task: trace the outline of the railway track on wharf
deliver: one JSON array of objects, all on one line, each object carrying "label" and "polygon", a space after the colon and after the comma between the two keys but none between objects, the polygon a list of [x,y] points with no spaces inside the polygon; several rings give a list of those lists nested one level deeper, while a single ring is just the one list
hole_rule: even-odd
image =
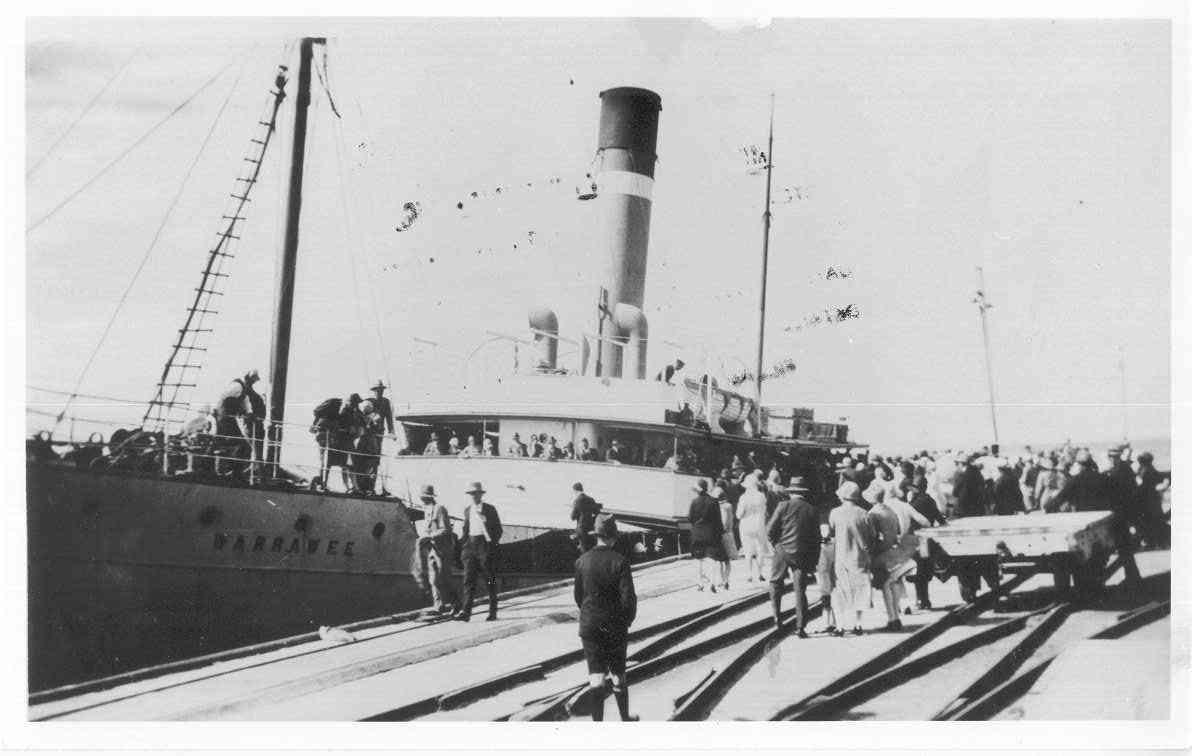
[{"label": "railway track on wharf", "polygon": [[[785,610],[781,626],[775,629],[766,603],[734,602],[734,610],[704,614],[697,625],[680,626],[644,645],[632,645],[627,675],[633,712],[648,720],[748,719],[809,720],[837,719],[940,720],[991,718],[1025,692],[1064,648],[1084,638],[1116,638],[1166,615],[1170,602],[1158,599],[1116,614],[1104,596],[1092,602],[1071,600],[1043,581],[1023,573],[951,610],[922,612],[908,618],[904,633],[871,632],[862,637],[794,637],[793,609]],[[535,679],[532,684],[507,686],[500,695],[477,700],[469,707],[441,709],[427,718],[514,721],[561,721],[587,718],[581,694],[586,688],[585,672],[578,652],[554,674]],[[800,666],[826,656],[853,661],[853,666],[797,700],[758,696],[757,677],[779,680],[784,666],[797,670],[785,689],[797,691]],[[1170,574],[1162,572],[1144,581],[1152,593],[1161,596]],[[811,587],[809,622],[821,614]],[[736,710],[741,699],[750,699],[753,710]],[[770,705],[764,716],[756,715],[759,700]],[[606,718],[616,718],[606,705]]]}]

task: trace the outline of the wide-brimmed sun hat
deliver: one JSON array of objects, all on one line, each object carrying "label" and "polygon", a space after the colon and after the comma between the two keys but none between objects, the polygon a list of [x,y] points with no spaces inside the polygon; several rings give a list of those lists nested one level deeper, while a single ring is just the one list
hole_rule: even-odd
[{"label": "wide-brimmed sun hat", "polygon": [[487,493],[480,482],[474,482],[465,493],[470,495],[471,494],[482,494]]},{"label": "wide-brimmed sun hat", "polygon": [[862,493],[859,485],[851,481],[847,481],[840,486],[836,492],[837,497],[843,501],[850,501],[855,503],[859,503],[863,501]]}]

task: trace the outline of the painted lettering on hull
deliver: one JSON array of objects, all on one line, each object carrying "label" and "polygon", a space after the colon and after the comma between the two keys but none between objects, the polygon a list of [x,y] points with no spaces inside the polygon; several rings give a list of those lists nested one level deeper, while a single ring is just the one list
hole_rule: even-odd
[{"label": "painted lettering on hull", "polygon": [[[287,538],[279,536],[271,538],[261,535],[254,535],[251,539],[251,553],[264,552],[269,543],[269,551],[277,553],[298,554],[304,552],[309,555],[353,556],[354,541],[329,540],[325,542],[317,538],[291,538],[287,548]],[[214,551],[229,551],[242,554],[249,550],[249,538],[242,534],[232,538],[231,534],[216,531],[213,535],[212,547]],[[232,543],[230,549],[228,546],[230,539]]]}]

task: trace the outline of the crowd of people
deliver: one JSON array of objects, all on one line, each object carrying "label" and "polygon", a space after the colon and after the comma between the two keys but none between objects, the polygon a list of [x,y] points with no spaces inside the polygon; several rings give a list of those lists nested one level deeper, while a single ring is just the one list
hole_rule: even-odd
[{"label": "crowd of people", "polygon": [[[1109,449],[1107,469],[1101,470],[1088,449],[1067,446],[1010,460],[999,455],[998,446],[967,453],[918,454],[905,458],[855,453],[841,454],[786,477],[777,465],[749,470],[742,465],[723,470],[715,480],[698,479],[688,513],[699,590],[729,590],[733,561],[743,557],[746,582],[769,582],[775,622],[779,621],[783,585],[789,578],[796,592],[797,633],[805,638],[806,583],[818,583],[829,632],[861,634],[861,609],[870,605],[871,591],[881,592],[889,631],[902,629],[900,614],[911,611],[904,583],[915,586],[915,608],[930,609],[929,585],[934,573],[928,560],[918,554],[918,529],[946,524],[949,519],[975,516],[1107,510],[1113,512],[1117,539],[1122,548],[1170,546],[1170,528],[1162,501],[1171,479],[1155,469],[1151,453],[1133,454],[1127,446]],[[1132,560],[1125,560],[1128,580],[1138,578]]]}]

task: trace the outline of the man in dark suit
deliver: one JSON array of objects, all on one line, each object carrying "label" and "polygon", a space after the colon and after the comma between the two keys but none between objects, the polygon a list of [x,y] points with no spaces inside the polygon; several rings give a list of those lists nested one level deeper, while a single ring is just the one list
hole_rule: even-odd
[{"label": "man in dark suit", "polygon": [[489,600],[489,611],[487,621],[497,620],[497,589],[496,564],[498,545],[503,532],[499,516],[495,507],[482,500],[485,492],[480,482],[474,482],[467,492],[473,501],[465,507],[463,515],[462,540],[462,558],[464,570],[464,582],[461,599],[461,606],[452,615],[452,619],[465,622],[470,620],[475,590],[479,572],[484,571]]},{"label": "man in dark suit", "polygon": [[575,497],[572,504],[571,519],[576,522],[576,539],[581,553],[588,551],[596,544],[593,534],[597,515],[601,508],[600,504],[585,493],[582,483],[576,482],[573,486]]},{"label": "man in dark suit", "polygon": [[820,517],[808,498],[810,494],[802,476],[793,476],[786,491],[790,498],[779,503],[767,523],[767,534],[774,551],[769,589],[775,627],[780,627],[781,598],[785,579],[789,573],[796,598],[797,637],[807,638],[805,627],[807,608],[805,589],[806,581],[815,574],[821,546]]},{"label": "man in dark suit", "polygon": [[957,501],[956,508],[956,517],[962,517],[981,516],[986,514],[984,480],[977,466],[978,454],[972,454],[966,459],[964,468],[958,477],[953,489],[953,495]]},{"label": "man in dark suit", "polygon": [[637,717],[629,714],[627,680],[625,675],[628,631],[636,616],[637,602],[629,560],[613,549],[618,536],[616,521],[611,515],[599,515],[595,530],[597,545],[577,559],[574,592],[575,602],[580,609],[579,630],[589,674],[589,685],[586,696],[593,721],[602,721],[607,679],[611,679],[611,687],[622,721],[636,721]]},{"label": "man in dark suit", "polygon": [[[913,480],[908,495],[908,500],[913,509],[926,518],[932,527],[946,525],[946,520],[935,501],[927,492],[927,483],[925,477],[916,475]],[[933,572],[931,558],[922,556],[916,551],[914,558],[916,566],[915,575],[907,580],[915,585],[917,609],[932,609],[929,594],[929,587]]]}]

